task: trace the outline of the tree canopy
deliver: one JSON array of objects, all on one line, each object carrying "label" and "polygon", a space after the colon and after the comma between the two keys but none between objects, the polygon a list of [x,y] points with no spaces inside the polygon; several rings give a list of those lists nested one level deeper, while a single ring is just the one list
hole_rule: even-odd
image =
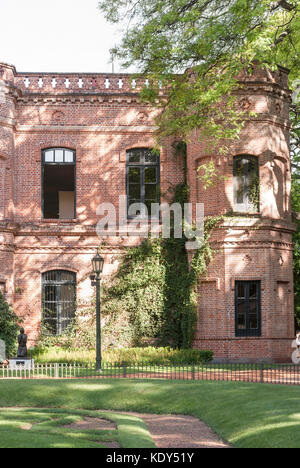
[{"label": "tree canopy", "polygon": [[[207,135],[211,135],[215,141],[222,138],[235,138],[241,129],[242,115],[236,112],[232,92],[238,85],[237,75],[255,61],[274,70],[278,64],[290,69],[291,86],[299,76],[300,54],[300,0],[147,0],[100,0],[99,7],[110,22],[122,24],[124,31],[122,42],[114,52],[118,55],[125,67],[132,65],[148,77],[150,85],[142,93],[143,97],[151,102],[156,102],[160,95],[160,85],[166,85],[168,90],[168,100],[160,102],[164,110],[158,121],[160,135],[174,135],[186,138],[192,130],[200,127]],[[225,118],[224,109],[218,103],[226,98],[226,121],[232,124],[225,127],[219,124]],[[181,75],[188,69],[193,69],[193,79],[186,79]]]}]

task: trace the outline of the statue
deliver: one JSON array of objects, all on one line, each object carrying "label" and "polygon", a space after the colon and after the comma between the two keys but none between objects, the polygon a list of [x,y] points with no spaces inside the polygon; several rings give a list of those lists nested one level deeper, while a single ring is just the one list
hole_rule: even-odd
[{"label": "statue", "polygon": [[296,339],[294,340],[292,344],[292,348],[296,348],[292,355],[292,360],[294,364],[300,364],[300,331],[297,331],[296,335]]},{"label": "statue", "polygon": [[296,343],[298,354],[298,356],[296,357],[300,358],[300,332],[298,331],[297,330],[296,337]]},{"label": "statue", "polygon": [[18,345],[19,345],[18,349],[18,353],[17,357],[20,358],[27,358],[27,336],[24,332],[24,330],[22,327],[20,330],[20,334],[18,337]]}]

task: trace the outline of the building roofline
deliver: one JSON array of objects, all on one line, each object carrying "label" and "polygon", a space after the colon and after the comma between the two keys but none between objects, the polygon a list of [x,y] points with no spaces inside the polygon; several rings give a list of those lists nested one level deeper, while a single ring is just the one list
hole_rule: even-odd
[{"label": "building roofline", "polygon": [[80,75],[87,76],[115,76],[144,76],[140,73],[136,72],[121,72],[123,71],[113,73],[109,72],[86,72],[82,71],[78,72],[58,72],[52,71],[48,72],[40,71],[21,71],[17,70],[13,64],[9,64],[5,62],[0,61],[0,68],[1,66],[12,69],[15,76],[20,76],[27,75],[25,76],[40,75],[46,75],[53,76],[51,75],[68,76],[82,76]]},{"label": "building roofline", "polygon": [[9,64],[5,62],[1,62],[0,60],[0,67],[3,66],[7,68],[13,69],[12,70],[15,76],[17,73],[16,68],[13,64]]},{"label": "building roofline", "polygon": [[[111,73],[113,72],[86,72],[82,71],[78,72],[58,72],[52,71],[48,72],[40,71],[33,71],[29,72],[25,71],[17,71],[15,65],[0,61],[0,67],[2,66],[6,67],[11,68],[15,76],[30,76],[43,75],[50,76],[54,75],[63,76],[92,76],[90,77],[97,76],[108,76],[106,77],[113,76],[143,76],[144,74],[136,72],[121,72],[123,71],[118,72]],[[290,73],[290,69],[281,65],[277,64],[278,69],[288,74]],[[180,76],[185,74],[178,74],[178,73],[173,76]]]}]

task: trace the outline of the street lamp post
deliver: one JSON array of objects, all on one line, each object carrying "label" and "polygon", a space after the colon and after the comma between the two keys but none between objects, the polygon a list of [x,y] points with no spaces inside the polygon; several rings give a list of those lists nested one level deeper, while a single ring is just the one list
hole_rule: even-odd
[{"label": "street lamp post", "polygon": [[101,274],[103,270],[104,260],[97,252],[97,255],[93,258],[92,262],[93,266],[93,270],[95,274],[96,290],[96,370],[99,371],[101,370],[102,357],[101,354],[101,305],[100,288]]}]

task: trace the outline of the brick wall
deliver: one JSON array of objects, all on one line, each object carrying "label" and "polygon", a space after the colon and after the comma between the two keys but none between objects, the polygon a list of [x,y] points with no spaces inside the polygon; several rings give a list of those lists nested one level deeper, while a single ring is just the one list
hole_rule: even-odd
[{"label": "brick wall", "polygon": [[[96,234],[97,206],[104,201],[118,206],[118,196],[126,194],[126,149],[140,147],[152,147],[155,143],[155,128],[154,121],[157,111],[139,101],[138,92],[143,83],[143,79],[132,81],[130,75],[76,74],[18,74],[13,67],[2,64],[0,68],[0,283],[6,285],[7,296],[24,323],[32,344],[38,336],[41,320],[41,274],[47,270],[64,269],[77,273],[77,297],[80,302],[86,301],[93,293],[90,284],[91,260],[99,244],[105,242],[105,275],[109,276],[117,270],[120,258],[129,245],[138,245],[143,239],[138,235],[126,239],[121,236],[99,239]],[[258,157],[261,188],[259,213],[248,218],[228,219],[214,234],[212,240],[218,251],[208,270],[207,278],[199,278],[199,317],[194,346],[203,349],[213,349],[218,360],[289,360],[293,328],[292,232],[290,198],[290,169],[288,139],[289,132],[288,111],[290,94],[287,88],[287,75],[285,69],[273,74],[257,69],[255,76],[244,78],[244,90],[238,95],[237,106],[253,109],[258,115],[246,124],[239,141],[233,143],[226,142],[230,149],[229,154],[220,157],[217,150],[212,153],[199,135],[195,134],[188,145],[188,178],[191,189],[191,202],[204,202],[206,215],[224,214],[233,210],[233,157],[242,153]],[[43,220],[42,215],[42,189],[41,158],[42,150],[51,147],[67,147],[76,151],[76,219],[68,222],[61,220]],[[262,338],[235,338],[234,281],[242,279],[259,279],[262,283]],[[161,193],[167,193],[169,188],[183,181],[183,160],[173,155],[172,139],[168,139],[161,145]],[[214,161],[221,178],[211,189],[204,190],[197,168],[210,160]]]}]

